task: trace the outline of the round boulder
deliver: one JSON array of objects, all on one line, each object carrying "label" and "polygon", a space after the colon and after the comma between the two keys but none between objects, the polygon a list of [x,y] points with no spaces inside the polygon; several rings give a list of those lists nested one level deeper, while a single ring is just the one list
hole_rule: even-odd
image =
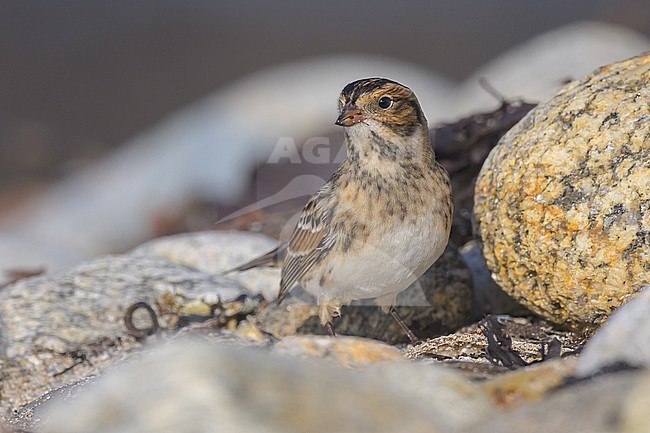
[{"label": "round boulder", "polygon": [[475,216],[483,243],[483,252],[494,279],[513,297],[539,315],[553,322],[574,328],[584,328],[603,322],[615,308],[650,282],[650,88],[650,53],[600,68],[590,75],[565,87],[549,101],[535,108],[502,138],[486,160],[477,180],[475,195]]}]

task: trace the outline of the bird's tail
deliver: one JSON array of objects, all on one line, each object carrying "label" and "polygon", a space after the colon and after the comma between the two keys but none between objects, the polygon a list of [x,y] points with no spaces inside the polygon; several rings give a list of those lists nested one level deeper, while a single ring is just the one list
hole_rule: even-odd
[{"label": "bird's tail", "polygon": [[281,288],[279,292],[278,297],[273,301],[272,302],[277,306],[279,306],[286,297],[289,292],[289,290],[285,289],[283,289],[283,285],[281,281]]},{"label": "bird's tail", "polygon": [[223,274],[226,274],[234,272],[241,272],[255,268],[262,267],[278,267],[282,261],[286,248],[284,245],[280,245],[271,251],[253,259],[252,260],[234,268],[224,271]]},{"label": "bird's tail", "polygon": [[[262,267],[278,267],[283,260],[286,252],[286,244],[280,244],[278,247],[241,265],[223,272],[223,274],[226,274],[234,272],[241,272],[255,268]],[[272,303],[279,306],[289,292],[284,286],[281,282],[281,289],[278,296]]]}]

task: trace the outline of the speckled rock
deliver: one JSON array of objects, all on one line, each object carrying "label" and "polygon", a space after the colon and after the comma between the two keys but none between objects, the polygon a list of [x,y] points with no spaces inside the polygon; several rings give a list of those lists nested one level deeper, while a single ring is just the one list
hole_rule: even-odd
[{"label": "speckled rock", "polygon": [[607,366],[623,363],[633,366],[650,368],[650,287],[646,287],[637,297],[624,305],[613,313],[609,320],[603,325],[587,343],[581,355],[577,373],[582,376],[588,376]]},{"label": "speckled rock", "polygon": [[377,362],[396,361],[405,360],[397,348],[375,340],[365,338],[340,336],[336,338],[328,336],[291,336],[283,339],[274,346],[273,351],[281,355],[309,359],[316,359],[349,368],[362,368]]},{"label": "speckled rock", "polygon": [[601,68],[585,78],[570,84],[549,101],[538,106],[503,137],[486,160],[476,184],[475,213],[484,247],[484,255],[496,281],[512,296],[540,316],[557,323],[578,328],[589,327],[606,319],[613,310],[650,281],[650,105],[650,54],[646,54]]},{"label": "speckled rock", "polygon": [[[470,377],[474,379],[487,379],[492,377],[496,374],[510,372],[509,368],[491,363],[486,356],[486,350],[488,343],[478,324],[472,324],[463,328],[452,334],[432,338],[414,345],[407,346],[404,350],[404,356],[413,360],[422,360],[433,359],[460,368]],[[499,316],[499,321],[512,342],[512,348],[526,363],[541,362],[544,346],[549,344],[553,339],[558,339],[562,345],[561,354],[565,355],[576,350],[582,343],[581,339],[573,332],[557,330],[547,323],[538,320],[534,321],[528,318],[513,318],[506,316]]]},{"label": "speckled rock", "polygon": [[[396,308],[418,337],[425,338],[458,328],[471,320],[472,306],[472,284],[469,271],[456,250],[449,246],[443,255],[424,275],[397,297]],[[392,317],[379,309],[372,300],[356,302],[342,308],[342,316],[335,319],[334,323],[337,333],[379,339],[390,343],[407,342],[408,338]],[[300,295],[300,291],[297,287],[292,293],[299,301],[288,300],[279,305],[270,305],[256,319],[261,328],[277,337],[282,337],[295,334],[323,334],[324,330],[316,316],[317,312],[313,299]]]},{"label": "speckled rock", "polygon": [[112,359],[118,359],[135,346],[135,340],[127,336],[123,320],[124,313],[132,303],[142,301],[152,304],[165,293],[175,293],[193,298],[230,299],[249,292],[237,282],[223,276],[211,276],[190,268],[172,263],[164,259],[123,256],[107,256],[84,263],[62,274],[25,279],[3,289],[0,294],[0,408],[9,410],[34,399],[48,390],[97,372],[96,366]]},{"label": "speckled rock", "polygon": [[90,261],[59,275],[22,280],[0,292],[0,320],[2,324],[1,350],[4,357],[15,358],[32,352],[36,346],[61,352],[75,348],[79,344],[92,342],[105,337],[113,337],[124,334],[123,316],[127,308],[134,302],[142,301],[151,303],[165,293],[180,293],[189,297],[207,296],[233,298],[248,291],[236,281],[222,276],[210,276],[196,270],[156,258],[137,258],[126,256],[108,256]]},{"label": "speckled rock", "polygon": [[[137,256],[148,256],[161,257],[175,263],[195,268],[209,274],[218,274],[242,264],[277,247],[278,241],[262,234],[240,231],[206,231],[208,232],[186,233],[152,240],[134,249],[130,254]],[[279,291],[280,271],[276,268],[267,267],[253,269],[243,272],[227,274],[229,277],[238,281],[254,293],[260,293],[268,300],[274,299]]]},{"label": "speckled rock", "polygon": [[450,431],[476,421],[490,410],[489,402],[480,389],[457,374],[441,367],[416,365],[401,362],[359,372],[280,356],[249,349],[232,349],[191,341],[164,348],[109,373],[92,383],[73,401],[56,400],[44,406],[35,417],[43,421],[38,431],[46,433],[65,432],[177,432],[181,431],[228,432],[388,432],[402,431],[429,433]]}]

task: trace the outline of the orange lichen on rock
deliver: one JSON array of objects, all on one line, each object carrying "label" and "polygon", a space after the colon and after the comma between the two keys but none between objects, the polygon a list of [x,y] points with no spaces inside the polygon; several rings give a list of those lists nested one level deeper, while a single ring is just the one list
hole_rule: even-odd
[{"label": "orange lichen on rock", "polygon": [[498,283],[512,296],[537,314],[556,323],[576,328],[591,326],[605,320],[613,310],[650,281],[650,87],[650,53],[597,69],[593,74],[567,86],[547,102],[539,105],[505,135],[487,158],[476,184],[475,199],[475,214],[484,247],[485,258]]}]

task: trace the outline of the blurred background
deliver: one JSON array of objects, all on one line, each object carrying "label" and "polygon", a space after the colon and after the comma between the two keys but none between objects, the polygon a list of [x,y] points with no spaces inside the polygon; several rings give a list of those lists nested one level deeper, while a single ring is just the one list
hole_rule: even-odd
[{"label": "blurred background", "polygon": [[[210,228],[225,218],[224,226],[259,230],[259,216],[232,223],[233,212],[283,191],[273,204],[313,192],[334,168],[341,138],[334,125],[338,92],[347,82],[370,75],[386,75],[415,89],[432,125],[498,107],[499,101],[477,85],[481,76],[507,98],[521,98],[534,103],[549,97],[564,83],[599,66],[650,49],[650,3],[646,0],[519,1],[515,0],[433,2],[303,2],[172,0],[55,1],[20,0],[0,3],[0,269],[40,265],[52,270],[98,254],[123,251],[153,236]],[[310,156],[300,151],[306,140],[319,136],[332,152],[315,167],[301,165]],[[279,170],[262,167],[280,144],[290,151],[294,143],[300,160],[286,163]]]}]

